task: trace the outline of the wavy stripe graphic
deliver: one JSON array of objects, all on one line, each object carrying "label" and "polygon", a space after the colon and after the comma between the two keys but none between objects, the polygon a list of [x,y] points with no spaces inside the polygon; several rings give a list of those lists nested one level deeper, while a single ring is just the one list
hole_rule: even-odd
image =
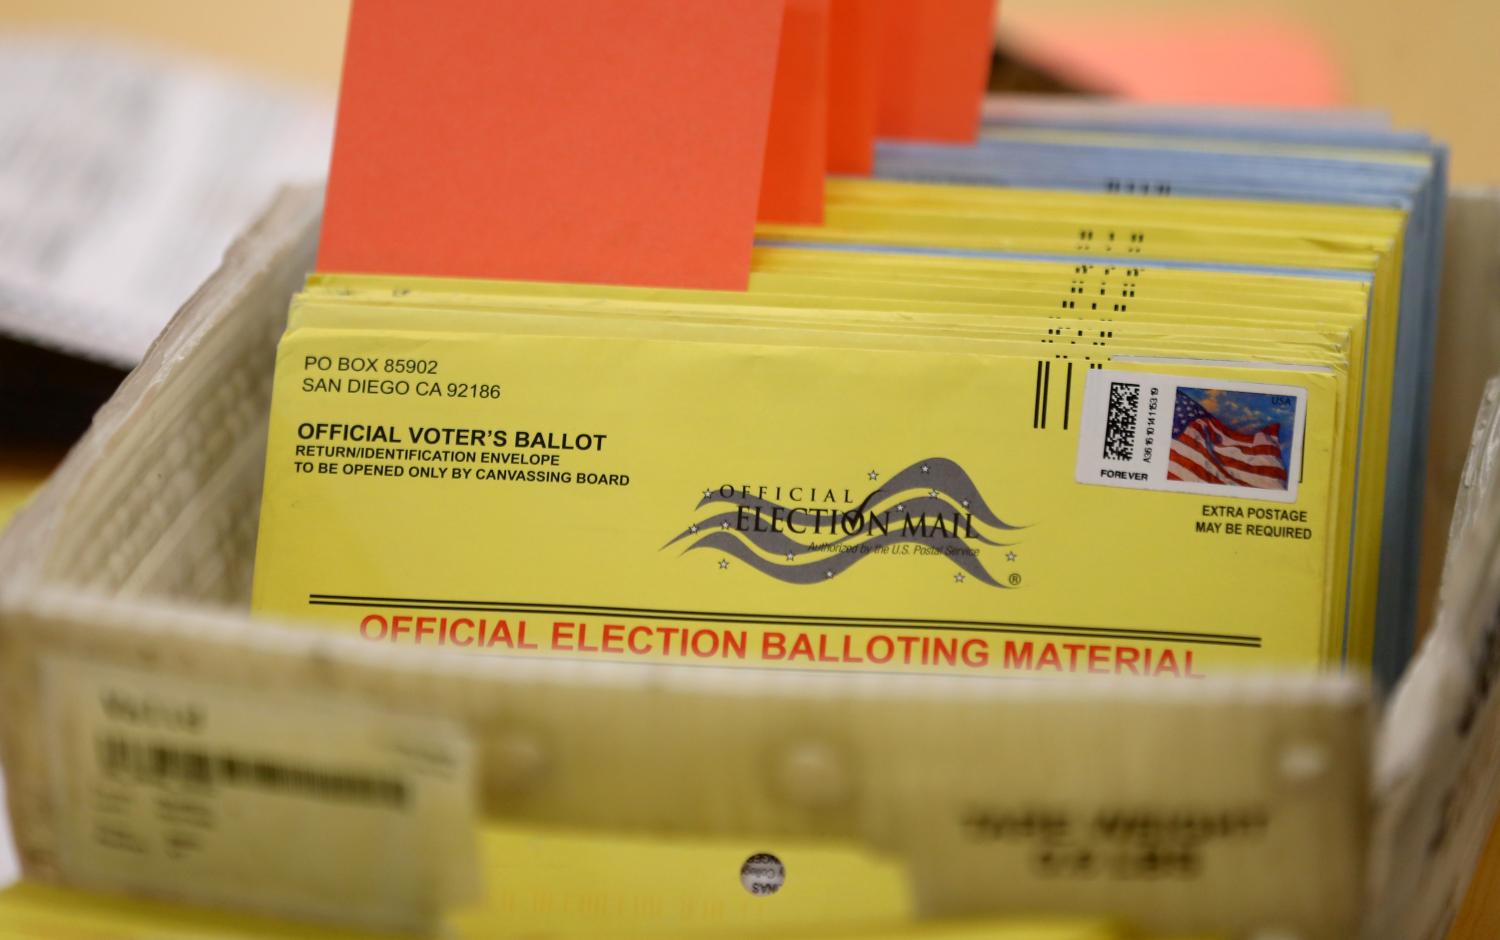
[{"label": "wavy stripe graphic", "polygon": [[[722,530],[710,533],[686,548],[683,553],[702,548],[715,549],[738,559],[767,575],[789,584],[812,584],[829,580],[875,552],[882,546],[910,542],[938,549],[963,548],[963,540],[951,537],[925,536],[892,532],[860,543],[857,550],[829,554],[820,561],[802,564],[784,564],[768,560],[730,533]],[[974,555],[964,552],[945,552],[943,556],[973,577],[993,587],[1010,589],[991,576]]]},{"label": "wavy stripe graphic", "polygon": [[[959,568],[983,583],[996,587],[1008,587],[993,578],[957,532],[933,531],[932,519],[951,529],[955,519],[966,515],[994,529],[1014,532],[1026,527],[1006,523],[990,508],[967,473],[955,461],[937,457],[913,463],[870,492],[856,508],[821,511],[789,507],[739,491],[711,491],[696,504],[698,509],[725,502],[735,508],[703,518],[664,543],[663,549],[687,539],[695,539],[683,552],[706,548],[724,552],[785,583],[807,584],[828,580],[886,546],[909,543],[935,549]],[[994,547],[1006,547],[1015,543],[998,541],[971,527],[967,539]],[[739,528],[743,512],[758,513],[766,528]],[[907,517],[923,521],[921,530],[906,532]],[[889,522],[887,532],[869,522],[871,514]],[[896,502],[899,495],[915,490],[928,491]],[[843,529],[845,520],[860,528],[852,533]],[[823,556],[817,561],[804,560],[813,553]],[[804,529],[799,533],[787,533],[788,528]],[[759,553],[779,556],[772,560]]]}]

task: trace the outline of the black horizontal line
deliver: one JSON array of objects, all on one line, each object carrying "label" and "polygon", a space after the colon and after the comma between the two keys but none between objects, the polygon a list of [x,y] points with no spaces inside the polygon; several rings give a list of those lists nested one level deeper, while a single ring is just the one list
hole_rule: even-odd
[{"label": "black horizontal line", "polygon": [[557,605],[520,602],[515,603],[323,594],[309,594],[309,604],[315,606],[402,608],[424,610],[609,615],[706,622],[870,629],[893,627],[914,630],[950,630],[958,632],[1007,633],[1021,635],[1070,636],[1259,648],[1262,642],[1259,636],[1181,632],[1132,628],[1117,628],[961,620],[913,620],[894,618],[854,618],[811,615],[759,614],[610,607],[591,605]]},{"label": "black horizontal line", "polygon": [[[834,616],[763,613],[742,614],[733,612],[684,610],[660,608],[640,608],[598,605],[484,601],[311,593],[310,601],[347,601],[366,602],[373,606],[422,606],[475,610],[533,610],[541,612],[580,612],[696,618],[712,616],[748,623],[782,621],[806,625],[856,623],[863,625],[1024,627],[1057,628],[1056,624],[1040,624],[1003,621],[945,620],[916,620],[901,618],[864,617],[856,618]],[[1160,634],[1175,637],[1260,642],[1260,636],[1151,630],[1144,628],[1069,627],[1084,632],[1105,630]]]}]

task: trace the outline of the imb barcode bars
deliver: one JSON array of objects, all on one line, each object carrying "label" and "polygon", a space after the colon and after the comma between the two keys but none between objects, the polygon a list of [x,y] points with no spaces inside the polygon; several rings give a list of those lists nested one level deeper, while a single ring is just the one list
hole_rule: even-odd
[{"label": "imb barcode bars", "polygon": [[[1048,428],[1049,413],[1052,403],[1054,361],[1059,366],[1057,379],[1062,391],[1060,398],[1062,413],[1060,425],[1054,421],[1054,426],[1066,431],[1070,427],[1075,368],[1072,361],[1059,357],[1055,360],[1047,359],[1037,360],[1033,409],[1033,430],[1044,430]],[[1102,369],[1103,363],[1088,362],[1082,371]]]}]

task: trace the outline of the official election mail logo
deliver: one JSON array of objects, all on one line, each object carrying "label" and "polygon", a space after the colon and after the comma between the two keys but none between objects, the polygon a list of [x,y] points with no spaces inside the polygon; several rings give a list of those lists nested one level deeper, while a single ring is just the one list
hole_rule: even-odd
[{"label": "official election mail logo", "polygon": [[945,458],[932,458],[914,463],[885,478],[878,469],[867,471],[868,490],[837,486],[725,483],[705,489],[697,505],[700,517],[662,547],[683,546],[683,554],[706,550],[719,556],[715,564],[721,571],[740,563],[784,583],[804,585],[829,581],[869,558],[938,556],[954,565],[953,580],[960,584],[972,580],[999,589],[1019,586],[1020,576],[999,569],[1016,561],[1016,532],[1023,528],[998,517],[960,464]]}]

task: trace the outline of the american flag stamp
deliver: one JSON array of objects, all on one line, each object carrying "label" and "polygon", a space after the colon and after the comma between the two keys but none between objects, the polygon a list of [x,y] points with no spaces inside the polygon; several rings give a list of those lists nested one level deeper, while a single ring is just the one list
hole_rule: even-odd
[{"label": "american flag stamp", "polygon": [[1203,482],[1235,487],[1286,490],[1288,486],[1287,466],[1295,422],[1297,401],[1296,396],[1200,387],[1180,386],[1176,387],[1167,479],[1180,482]]},{"label": "american flag stamp", "polygon": [[1287,502],[1296,500],[1307,397],[1307,389],[1293,385],[1274,385],[1103,369],[1089,372],[1083,403],[1076,480],[1089,484]]}]

